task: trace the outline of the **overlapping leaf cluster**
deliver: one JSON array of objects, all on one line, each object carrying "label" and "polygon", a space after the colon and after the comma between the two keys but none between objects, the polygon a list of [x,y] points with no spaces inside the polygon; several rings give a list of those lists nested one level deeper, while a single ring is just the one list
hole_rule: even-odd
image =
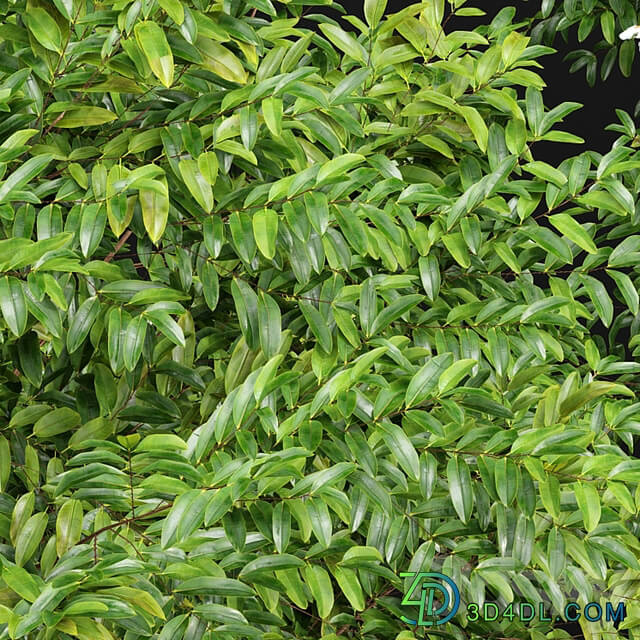
[{"label": "overlapping leaf cluster", "polygon": [[[638,12],[640,8],[635,0],[545,0],[541,0],[540,12],[532,22],[533,28],[531,32],[533,41],[551,45],[555,42],[556,35],[571,40],[577,37],[578,48],[571,52],[566,58],[572,62],[570,69],[573,73],[584,69],[589,86],[594,86],[598,80],[606,80],[617,66],[624,77],[631,77],[637,53],[637,41],[633,39],[622,41],[618,37],[621,32],[640,23]],[[585,42],[589,37],[598,39],[594,46],[586,49]]]},{"label": "overlapping leaf cluster", "polygon": [[[61,639],[404,638],[401,599],[408,582],[398,573],[436,568],[456,579],[464,602],[538,600],[546,592],[558,607],[577,591],[579,602],[628,599],[626,627],[636,634],[640,462],[631,456],[638,427],[632,380],[639,369],[615,338],[629,331],[631,351],[638,345],[640,214],[634,197],[640,184],[635,122],[621,111],[620,137],[608,155],[586,152],[555,167],[534,159],[536,141],[575,142],[556,126],[577,104],[544,107],[538,59],[550,50],[532,43],[513,26],[512,7],[472,33],[448,28],[450,14],[479,15],[476,9],[430,1],[387,15],[384,0],[365,0],[365,22],[346,14],[340,21],[313,13],[317,2],[256,0],[237,2],[22,0],[0,4],[0,300],[2,339],[0,470],[0,638]],[[551,638],[548,622],[471,622],[463,608],[440,632],[447,637]],[[613,625],[605,622],[583,624],[586,638],[616,637]],[[609,342],[589,333],[598,322],[609,329]]]}]

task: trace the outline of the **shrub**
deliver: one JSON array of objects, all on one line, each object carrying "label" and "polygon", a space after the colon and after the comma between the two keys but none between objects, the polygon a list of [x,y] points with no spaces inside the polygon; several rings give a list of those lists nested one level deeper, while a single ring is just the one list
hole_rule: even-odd
[{"label": "shrub", "polygon": [[[2,434],[0,438],[1,638],[141,639],[413,637],[400,617],[413,611],[400,603],[412,580],[404,572],[438,570],[458,583],[463,603],[550,596],[559,611],[577,589],[581,605],[607,595],[636,596],[640,463],[631,456],[636,431],[633,377],[640,369],[615,342],[620,331],[638,334],[639,170],[633,119],[621,111],[620,138],[605,157],[590,151],[553,166],[534,159],[536,141],[575,142],[557,123],[581,105],[571,102],[545,108],[538,60],[551,50],[518,32],[511,7],[471,33],[448,29],[450,14],[478,15],[478,10],[437,0],[385,15],[385,0],[365,0],[365,22],[347,14],[339,20],[313,13],[316,2],[140,0],[97,4],[83,0],[28,0],[1,4],[0,99],[0,308],[2,312]],[[448,637],[551,638],[547,621],[476,621],[464,608],[438,631]],[[586,637],[616,637],[612,622],[581,623]]]},{"label": "shrub", "polygon": [[[638,23],[637,5],[629,0],[613,0],[609,2],[596,2],[596,0],[571,0],[561,3],[554,0],[542,0],[532,33],[533,41],[552,45],[558,34],[565,39],[589,46],[589,38],[593,44],[588,48],[580,48],[571,52],[566,58],[573,63],[569,69],[573,72],[584,69],[588,84],[593,87],[598,80],[607,80],[614,69],[618,68],[624,77],[631,77],[636,54],[636,43],[631,39],[620,40],[618,36],[622,32]],[[577,25],[577,29],[569,35],[571,28]]]}]

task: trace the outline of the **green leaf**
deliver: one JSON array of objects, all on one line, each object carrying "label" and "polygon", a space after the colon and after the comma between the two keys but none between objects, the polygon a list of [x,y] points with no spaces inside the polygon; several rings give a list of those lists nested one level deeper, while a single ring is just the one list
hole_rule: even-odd
[{"label": "green leaf", "polygon": [[53,159],[53,155],[49,154],[44,154],[29,159],[3,181],[0,187],[0,203],[4,202],[12,193],[21,189],[33,179],[39,175]]},{"label": "green leaf", "polygon": [[320,545],[324,548],[328,548],[331,543],[333,531],[333,523],[326,502],[318,498],[310,498],[305,502],[313,532]]},{"label": "green leaf", "polygon": [[[353,153],[348,153],[334,158],[323,165],[319,170],[316,181],[317,185],[327,182],[339,176],[344,177],[346,173],[365,161],[364,155]],[[324,26],[333,26],[331,25],[321,25]]]},{"label": "green leaf", "polygon": [[162,189],[139,189],[139,199],[142,212],[144,226],[151,240],[156,246],[162,237],[165,231],[168,219],[170,205],[167,184],[157,180],[156,184],[162,185]]},{"label": "green leaf", "polygon": [[443,237],[442,241],[448,251],[455,260],[463,269],[467,269],[471,263],[468,249],[464,240],[462,233],[455,232],[457,233],[450,233]]},{"label": "green leaf", "polygon": [[214,266],[209,262],[205,262],[202,267],[202,270],[200,276],[205,300],[211,311],[214,311],[218,305],[220,293],[219,282],[219,276]]},{"label": "green leaf", "polygon": [[600,551],[614,560],[635,571],[640,570],[640,564],[636,556],[620,541],[610,536],[606,537],[600,537],[595,536],[587,538],[587,547],[592,547]]},{"label": "green leaf", "polygon": [[143,348],[147,330],[147,322],[143,316],[139,315],[131,319],[126,325],[124,329],[124,334],[121,329],[119,333],[120,347],[123,361],[127,371],[133,371],[138,363]]},{"label": "green leaf", "polygon": [[142,315],[148,320],[166,337],[177,346],[182,347],[186,346],[184,333],[179,324],[172,319],[168,313],[158,309],[146,309]]},{"label": "green leaf", "polygon": [[305,567],[305,562],[296,556],[284,553],[274,555],[265,555],[257,558],[244,565],[238,575],[246,580],[251,581],[254,574],[258,574],[263,573],[270,574],[274,571]]},{"label": "green leaf", "polygon": [[341,590],[353,608],[357,611],[364,611],[365,607],[365,600],[364,593],[360,584],[356,571],[352,569],[337,565],[332,568],[332,572]]},{"label": "green leaf", "polygon": [[325,569],[317,565],[309,565],[303,570],[305,582],[309,588],[318,608],[318,613],[321,618],[326,619],[332,611],[334,604],[334,596],[329,574]]},{"label": "green leaf", "polygon": [[417,294],[413,295],[405,295],[395,300],[387,307],[382,310],[376,317],[371,326],[370,331],[367,332],[367,336],[375,335],[383,331],[386,327],[399,318],[407,313],[418,304],[424,300],[423,296]]},{"label": "green leaf", "polygon": [[495,461],[494,471],[496,491],[501,502],[506,506],[509,507],[516,497],[518,489],[518,469],[513,461],[504,457]]},{"label": "green leaf", "polygon": [[626,460],[616,465],[609,473],[608,478],[612,479],[616,478],[619,482],[634,483],[640,481],[640,461],[636,460]]},{"label": "green leaf", "polygon": [[204,152],[197,157],[198,169],[206,181],[213,186],[216,182],[219,170],[219,165],[217,157],[214,152]]},{"label": "green leaf", "polygon": [[476,359],[462,359],[448,367],[440,376],[438,380],[438,387],[440,395],[442,395],[455,388],[464,377],[466,377],[477,364]]},{"label": "green leaf", "polygon": [[91,257],[101,243],[105,231],[107,218],[105,206],[101,203],[92,203],[84,207],[82,211],[79,234],[80,244],[82,252],[85,258]]},{"label": "green leaf", "polygon": [[44,48],[58,53],[62,53],[62,35],[59,27],[56,22],[46,10],[40,7],[35,6],[29,8],[29,11],[25,13],[25,20],[29,29],[36,39]]},{"label": "green leaf", "polygon": [[278,232],[278,215],[273,209],[265,209],[255,213],[252,219],[252,223],[255,240],[259,250],[266,258],[270,260],[274,258],[276,251],[276,243]]},{"label": "green leaf", "polygon": [[560,187],[567,183],[567,178],[561,171],[542,161],[534,161],[526,164],[522,167],[524,170],[545,181],[550,182]]},{"label": "green leaf", "polygon": [[210,184],[200,172],[197,161],[186,158],[179,161],[179,167],[180,174],[190,193],[201,207],[208,213],[212,211],[214,202],[212,189]]},{"label": "green leaf", "polygon": [[325,320],[318,310],[309,302],[302,300],[298,303],[305,319],[319,344],[326,353],[330,353],[333,345],[332,335]]},{"label": "green leaf", "polygon": [[15,565],[10,565],[6,562],[2,571],[2,577],[9,587],[25,600],[29,602],[34,602],[38,597],[42,589],[42,582],[27,571]]},{"label": "green leaf", "polygon": [[254,237],[251,218],[248,214],[235,212],[229,217],[229,224],[235,248],[239,257],[243,260],[248,263],[252,262],[256,252],[256,245]]},{"label": "green leaf", "polygon": [[516,31],[512,31],[504,40],[501,47],[501,55],[505,67],[509,67],[519,60],[527,46],[529,39]]},{"label": "green leaf", "polygon": [[474,501],[474,496],[469,469],[467,463],[459,456],[454,456],[449,459],[446,471],[447,479],[451,500],[460,520],[465,524],[470,520],[473,509]]},{"label": "green leaf", "polygon": [[145,21],[136,24],[134,31],[137,42],[144,54],[147,62],[153,73],[167,89],[173,84],[174,76],[174,61],[172,52],[163,29],[157,23]]},{"label": "green leaf", "polygon": [[387,4],[387,0],[364,0],[364,12],[367,23],[372,29],[375,29],[384,15]]},{"label": "green leaf", "polygon": [[594,255],[598,251],[594,242],[585,230],[574,218],[567,214],[556,214],[549,216],[549,220],[553,226],[570,240],[589,253]]},{"label": "green leaf", "polygon": [[291,513],[289,508],[283,500],[274,507],[272,523],[272,533],[275,547],[278,553],[283,554],[289,543],[291,531]]},{"label": "green leaf", "polygon": [[137,452],[146,451],[161,450],[174,452],[178,450],[183,450],[187,449],[186,443],[178,436],[174,434],[153,434],[147,436],[136,446],[135,451]]},{"label": "green leaf", "polygon": [[56,551],[59,558],[67,551],[73,547],[80,539],[82,535],[82,531],[83,509],[80,501],[71,499],[65,502],[58,512],[56,523]]},{"label": "green leaf", "polygon": [[459,112],[464,118],[476,141],[481,151],[485,152],[487,148],[489,136],[489,132],[486,124],[480,113],[475,108],[468,106],[459,107]]},{"label": "green leaf", "polygon": [[[22,337],[18,343],[18,354],[21,372],[25,375],[27,379],[34,387],[39,388],[42,382],[43,366],[39,340],[35,332],[28,332]],[[31,312],[40,320],[48,321],[47,315],[37,313],[33,307],[30,307]]]},{"label": "green leaf", "polygon": [[296,483],[291,493],[291,497],[306,494],[312,495],[318,492],[325,487],[330,487],[338,483],[348,477],[355,469],[355,465],[350,462],[341,462],[331,467],[317,471],[308,475],[302,480]]},{"label": "green leaf", "polygon": [[282,133],[283,107],[282,99],[274,97],[267,97],[262,102],[262,110],[265,123],[273,136],[280,137]]},{"label": "green leaf", "polygon": [[567,245],[557,236],[550,230],[544,227],[524,227],[520,230],[535,243],[548,252],[564,262],[573,262],[573,257],[571,251]]},{"label": "green leaf", "polygon": [[22,283],[16,278],[12,276],[5,276],[0,279],[0,309],[7,325],[13,334],[19,337],[25,332],[27,326],[28,314],[26,298],[23,290]]},{"label": "green leaf", "polygon": [[181,583],[175,590],[179,592],[195,594],[199,596],[212,596],[251,597],[255,594],[252,588],[238,580],[228,578],[210,577],[206,576],[187,579]]},{"label": "green leaf", "polygon": [[66,432],[79,425],[81,419],[78,413],[67,407],[61,407],[50,412],[38,419],[33,428],[33,432],[36,437],[43,439],[47,439]]},{"label": "green leaf", "polygon": [[414,480],[418,481],[420,477],[420,467],[418,455],[413,444],[401,428],[389,422],[382,421],[378,424],[378,428],[383,432],[383,437],[389,449],[397,459],[405,473]]},{"label": "green leaf", "polygon": [[15,544],[15,562],[18,567],[23,567],[34,554],[40,545],[48,522],[48,517],[46,513],[39,513],[30,517],[24,525],[17,536]]},{"label": "green leaf", "polygon": [[424,402],[436,389],[441,375],[452,365],[453,357],[451,353],[445,353],[429,359],[429,361],[419,369],[417,373],[413,376],[407,388],[404,401],[406,408],[417,406]]},{"label": "green leaf", "polygon": [[454,155],[450,147],[445,141],[438,137],[430,134],[419,136],[418,140],[426,146],[435,150],[443,155],[448,158],[453,159]]},{"label": "green leaf", "polygon": [[[206,505],[206,501],[208,497],[205,493],[197,489],[193,489],[184,493],[177,498],[168,514],[163,522],[161,537],[161,545],[162,549],[166,549],[170,547],[174,544],[181,541],[182,536],[179,536],[179,529],[182,528],[184,534],[189,535],[204,521]],[[195,519],[195,527],[190,531],[184,531],[185,524],[193,523]]]},{"label": "green leaf", "polygon": [[280,308],[274,299],[262,291],[258,298],[258,318],[260,330],[260,342],[265,358],[271,359],[278,353],[282,339],[281,326],[281,315]]},{"label": "green leaf", "polygon": [[55,118],[55,127],[62,128],[76,128],[102,125],[113,121],[117,119],[117,115],[107,109],[100,107],[87,106],[75,107],[66,109],[63,116],[59,119]]},{"label": "green leaf", "polygon": [[608,269],[605,270],[608,275],[614,279],[627,305],[634,316],[638,314],[639,306],[639,299],[638,292],[632,281],[628,275],[624,273]]},{"label": "green leaf", "polygon": [[86,338],[100,311],[100,302],[97,296],[92,296],[84,301],[77,310],[71,322],[67,336],[67,348],[70,354],[80,347]]},{"label": "green leaf", "polygon": [[527,307],[520,317],[520,322],[535,322],[539,314],[544,314],[566,306],[571,303],[571,299],[558,296],[552,296],[538,300]]},{"label": "green leaf", "polygon": [[327,197],[323,192],[310,192],[303,195],[308,218],[312,226],[319,235],[324,235],[329,225],[329,213]]},{"label": "green leaf", "polygon": [[577,198],[576,202],[588,208],[595,208],[602,209],[606,211],[611,211],[621,216],[627,216],[628,212],[613,196],[606,192],[601,190],[593,190]]},{"label": "green leaf", "polygon": [[209,499],[205,513],[205,527],[215,523],[218,523],[227,512],[231,509],[233,501],[232,498],[232,487],[227,486],[215,491]]},{"label": "green leaf", "polygon": [[623,385],[615,383],[602,381],[593,381],[582,387],[582,388],[566,397],[560,405],[559,409],[560,417],[568,416],[588,402],[605,394],[619,394],[634,397],[633,392]]},{"label": "green leaf", "polygon": [[0,436],[0,491],[5,492],[11,475],[11,451],[9,443],[5,436]]},{"label": "green leaf", "polygon": [[327,23],[320,24],[320,29],[325,36],[337,47],[346,54],[364,65],[367,65],[367,53],[365,49],[353,36],[336,25]]},{"label": "green leaf", "polygon": [[158,0],[159,4],[162,8],[177,25],[182,25],[184,21],[184,9],[180,1],[181,0]]},{"label": "green leaf", "polygon": [[240,84],[245,84],[247,80],[247,73],[240,59],[224,46],[208,38],[200,36],[196,43],[196,48],[202,57],[202,66],[224,79],[230,82],[234,82]]},{"label": "green leaf", "polygon": [[429,300],[433,302],[438,296],[441,284],[440,266],[436,258],[433,255],[425,257],[420,257],[418,262],[422,284]]},{"label": "green leaf", "polygon": [[496,253],[504,263],[516,273],[521,273],[521,267],[516,255],[511,248],[505,242],[496,242],[493,246]]},{"label": "green leaf", "polygon": [[588,295],[605,327],[609,327],[613,319],[613,304],[605,287],[601,282],[592,276],[580,274],[580,280],[583,284]]},{"label": "green leaf", "polygon": [[618,59],[619,63],[619,67],[624,77],[630,77],[636,52],[636,47],[633,40],[626,40],[620,45]]},{"label": "green leaf", "polygon": [[582,513],[586,530],[589,534],[598,526],[601,516],[601,508],[600,497],[596,488],[591,484],[578,482],[573,485],[574,490],[579,509]]}]

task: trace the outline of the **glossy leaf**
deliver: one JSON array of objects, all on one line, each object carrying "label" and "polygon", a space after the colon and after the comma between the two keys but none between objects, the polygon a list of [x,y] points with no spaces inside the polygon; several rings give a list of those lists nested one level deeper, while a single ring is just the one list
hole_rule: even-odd
[{"label": "glossy leaf", "polygon": [[145,22],[137,23],[135,27],[135,33],[136,39],[153,73],[165,87],[169,88],[173,84],[174,74],[174,61],[172,52],[163,29],[156,22]]}]

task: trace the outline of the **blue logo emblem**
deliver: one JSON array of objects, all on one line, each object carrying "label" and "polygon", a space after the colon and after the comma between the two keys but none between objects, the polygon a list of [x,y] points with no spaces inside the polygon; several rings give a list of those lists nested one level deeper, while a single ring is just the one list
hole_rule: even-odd
[{"label": "blue logo emblem", "polygon": [[[443,574],[435,572],[412,572],[408,573],[401,573],[399,577],[414,577],[412,584],[402,600],[401,605],[410,606],[419,606],[419,620],[413,620],[401,615],[401,618],[406,624],[421,626],[431,626],[444,624],[453,618],[457,612],[460,604],[460,594],[455,582]],[[434,609],[434,600],[442,603],[438,608]]]}]

